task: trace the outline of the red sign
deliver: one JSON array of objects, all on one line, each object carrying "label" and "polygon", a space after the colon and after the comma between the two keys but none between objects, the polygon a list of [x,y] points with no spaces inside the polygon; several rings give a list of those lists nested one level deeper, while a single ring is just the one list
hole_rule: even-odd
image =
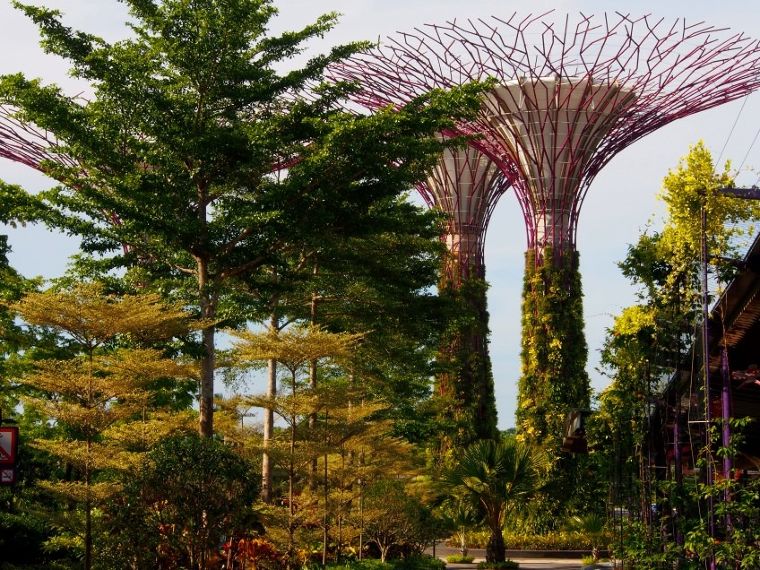
[{"label": "red sign", "polygon": [[0,466],[10,466],[15,465],[17,457],[18,441],[19,428],[15,426],[0,426]]}]

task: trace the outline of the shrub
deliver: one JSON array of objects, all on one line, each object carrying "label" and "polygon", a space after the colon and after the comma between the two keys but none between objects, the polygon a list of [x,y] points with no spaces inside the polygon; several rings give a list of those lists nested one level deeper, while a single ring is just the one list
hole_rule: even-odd
[{"label": "shrub", "polygon": [[412,555],[386,562],[376,559],[351,560],[340,564],[329,564],[325,570],[445,570],[445,563],[438,559],[428,555],[422,555]]},{"label": "shrub", "polygon": [[392,561],[394,570],[445,570],[446,564],[441,560],[425,554],[406,557]]},{"label": "shrub", "polygon": [[347,561],[340,564],[331,564],[327,565],[326,570],[394,570],[394,565],[388,562],[382,562],[381,560],[369,558],[369,559]]},{"label": "shrub", "polygon": [[124,491],[107,506],[105,520],[111,538],[105,548],[114,561],[112,565],[119,568],[115,561],[122,557],[121,567],[126,567],[125,561],[137,560],[146,568],[173,564],[196,568],[218,557],[218,549],[223,537],[233,536],[237,530],[254,527],[250,506],[257,493],[256,480],[250,476],[250,466],[225,445],[212,439],[206,439],[193,435],[172,437],[159,444],[148,456],[148,461],[138,473],[124,484]]},{"label": "shrub", "polygon": [[467,556],[459,554],[452,554],[446,557],[447,562],[452,563],[470,563],[475,559],[471,556],[467,555]]},{"label": "shrub", "polygon": [[502,562],[482,562],[478,564],[478,570],[511,570],[519,568],[519,563],[511,560],[506,560]]},{"label": "shrub", "polygon": [[[544,534],[525,534],[510,532],[505,533],[505,544],[507,549],[524,550],[592,550],[594,544],[606,544],[610,542],[611,538],[608,533],[603,534],[601,539],[590,536],[583,532],[573,531],[557,531]],[[467,537],[467,544],[473,548],[485,548],[489,537],[486,532],[470,532]],[[450,541],[449,545],[456,548],[458,544]]]}]

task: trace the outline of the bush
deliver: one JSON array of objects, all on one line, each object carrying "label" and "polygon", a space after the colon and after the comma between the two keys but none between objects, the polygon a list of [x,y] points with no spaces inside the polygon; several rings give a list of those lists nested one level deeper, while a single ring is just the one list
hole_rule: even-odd
[{"label": "bush", "polygon": [[[601,538],[593,537],[583,532],[573,531],[557,531],[544,534],[525,534],[509,532],[505,533],[505,544],[507,549],[522,550],[591,550],[595,544],[606,544],[610,542],[610,537],[608,533],[603,534]],[[485,548],[489,537],[488,533],[480,532],[468,533],[467,544],[472,548]],[[459,547],[454,543],[448,543],[453,547]]]},{"label": "bush", "polygon": [[192,435],[168,438],[150,452],[143,468],[124,484],[124,491],[106,507],[105,522],[110,538],[105,546],[112,567],[126,567],[126,562],[139,561],[144,568],[157,567],[163,564],[197,568],[217,557],[222,538],[234,536],[237,531],[256,526],[250,506],[257,493],[257,481],[250,476],[250,466],[221,442]]},{"label": "bush", "polygon": [[392,561],[392,563],[394,570],[445,570],[446,564],[441,560],[428,555],[420,555],[410,556],[395,560]]},{"label": "bush", "polygon": [[393,560],[389,562],[383,562],[378,559],[351,560],[340,564],[329,564],[325,570],[444,570],[446,565],[443,561],[428,555],[414,555]]},{"label": "bush", "polygon": [[519,568],[519,563],[511,560],[506,560],[502,562],[482,562],[478,564],[478,570],[511,570]]},{"label": "bush", "polygon": [[325,570],[394,570],[394,565],[388,562],[382,562],[381,560],[369,558],[369,559],[346,561],[345,563],[337,564],[328,564]]},{"label": "bush", "polygon": [[446,557],[447,562],[452,563],[470,563],[475,559],[471,556],[466,556],[459,554],[452,554]]}]

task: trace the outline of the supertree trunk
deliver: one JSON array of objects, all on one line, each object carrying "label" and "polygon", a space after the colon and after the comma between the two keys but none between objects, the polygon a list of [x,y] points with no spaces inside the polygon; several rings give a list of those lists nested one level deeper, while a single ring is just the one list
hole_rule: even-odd
[{"label": "supertree trunk", "polygon": [[494,439],[498,438],[497,417],[492,370],[488,345],[489,331],[488,325],[487,294],[488,286],[482,274],[469,276],[456,283],[444,279],[441,285],[441,294],[451,301],[456,313],[449,321],[449,326],[444,335],[438,358],[440,369],[436,379],[436,395],[439,400],[439,412],[442,422],[446,427],[441,442],[441,455],[453,448],[462,448],[479,439]]},{"label": "supertree trunk", "polygon": [[496,406],[489,348],[489,333],[487,303],[487,286],[483,255],[485,235],[492,210],[508,186],[496,167],[485,155],[473,148],[445,150],[425,183],[418,186],[418,191],[430,206],[443,212],[447,219],[444,233],[441,238],[448,250],[439,287],[441,294],[449,300],[453,311],[449,318],[437,359],[440,368],[436,378],[436,395],[442,432],[440,440],[441,456],[454,447],[466,446],[478,439],[492,439],[498,436]]},{"label": "supertree trunk", "polygon": [[561,444],[566,413],[573,409],[587,409],[590,405],[590,382],[586,371],[587,347],[585,340],[581,284],[578,252],[571,250],[562,252],[545,249],[543,260],[538,260],[534,250],[527,251],[524,282],[522,316],[521,376],[519,382],[517,414],[517,428],[525,439],[558,453]]}]

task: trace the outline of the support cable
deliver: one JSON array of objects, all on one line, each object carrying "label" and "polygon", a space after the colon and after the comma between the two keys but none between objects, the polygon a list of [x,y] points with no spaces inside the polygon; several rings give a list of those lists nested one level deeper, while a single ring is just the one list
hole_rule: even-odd
[{"label": "support cable", "polygon": [[754,137],[742,161],[737,169],[737,173],[741,170],[754,146],[757,140],[760,135],[760,127],[758,127]]},{"label": "support cable", "polygon": [[742,104],[732,125],[729,132],[727,137],[722,147],[719,155],[715,163],[717,165],[719,164],[730,140],[734,132],[736,126],[741,116],[749,96],[749,94],[743,98]]}]

